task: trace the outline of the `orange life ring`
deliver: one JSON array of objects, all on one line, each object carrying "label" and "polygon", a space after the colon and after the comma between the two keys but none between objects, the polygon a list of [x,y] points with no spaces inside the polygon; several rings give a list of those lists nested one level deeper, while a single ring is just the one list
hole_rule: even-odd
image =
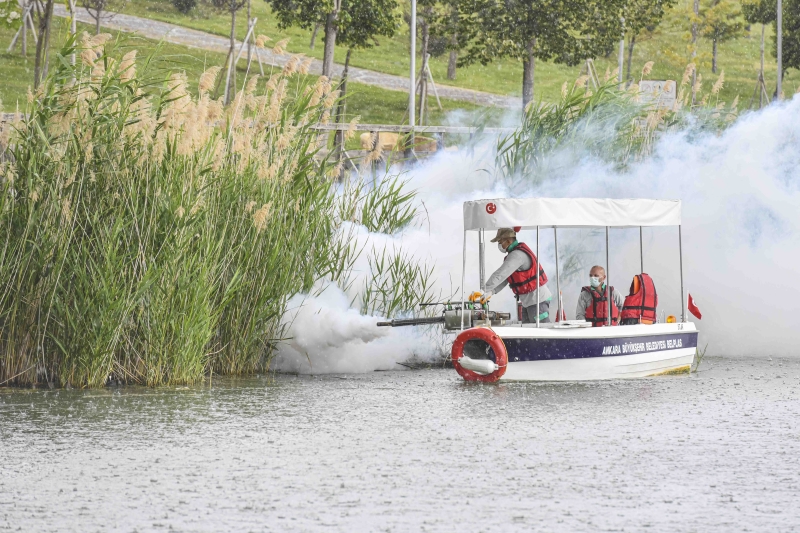
[{"label": "orange life ring", "polygon": [[[451,352],[452,363],[456,370],[466,381],[495,382],[501,378],[506,371],[507,363],[507,352],[504,344],[501,338],[494,333],[491,329],[483,327],[467,329],[459,334],[454,343]],[[459,361],[463,354],[465,343],[471,340],[483,340],[491,347],[495,354],[495,362],[499,368],[490,374],[483,375],[467,369],[463,368]]]}]

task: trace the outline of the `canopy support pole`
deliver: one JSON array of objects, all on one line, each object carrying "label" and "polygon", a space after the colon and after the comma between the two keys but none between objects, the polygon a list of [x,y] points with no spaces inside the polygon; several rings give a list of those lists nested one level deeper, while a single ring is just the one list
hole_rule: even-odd
[{"label": "canopy support pole", "polygon": [[537,285],[536,294],[537,299],[536,308],[536,327],[539,328],[540,326],[540,304],[539,299],[540,295],[539,291],[540,287],[539,268],[538,264],[540,260],[539,239],[539,227],[537,224],[536,231],[536,261],[537,265],[536,274]]},{"label": "canopy support pole", "polygon": [[465,230],[463,234],[462,266],[461,291],[461,315],[460,319],[461,325],[461,331],[465,330],[464,329],[464,325],[465,301],[465,294],[464,290],[465,282],[466,256],[466,243],[467,231]]},{"label": "canopy support pole", "polygon": [[679,250],[680,272],[681,298],[681,322],[686,322],[686,307],[685,303],[684,282],[683,268],[682,253],[682,228],[679,224]]},{"label": "canopy support pole", "polygon": [[554,225],[554,235],[555,257],[556,274],[557,294],[557,316],[556,321],[560,321],[562,312],[561,305],[561,294],[560,287],[559,266],[558,246],[557,237],[557,229]]},{"label": "canopy support pole", "polygon": [[478,232],[479,256],[479,286],[482,293],[486,291],[485,282],[485,238],[484,229],[480,229]]},{"label": "canopy support pole", "polygon": [[613,295],[611,291],[610,280],[610,270],[609,247],[609,228],[607,225],[605,229],[606,235],[606,277],[605,284],[606,282],[607,303],[607,325],[610,326],[612,325],[612,306],[611,306]]},{"label": "canopy support pole", "polygon": [[639,227],[640,247],[640,267],[641,269],[639,274],[644,273],[643,260],[643,233],[642,226]]}]

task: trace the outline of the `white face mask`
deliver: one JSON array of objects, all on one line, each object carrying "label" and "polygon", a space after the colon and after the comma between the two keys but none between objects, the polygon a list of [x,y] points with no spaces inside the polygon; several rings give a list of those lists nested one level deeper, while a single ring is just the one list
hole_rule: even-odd
[{"label": "white face mask", "polygon": [[497,244],[498,248],[501,253],[506,253],[506,247],[505,249],[499,241]]},{"label": "white face mask", "polygon": [[590,285],[592,288],[596,288],[600,286],[600,278],[595,276],[591,276],[593,277],[590,277]]}]

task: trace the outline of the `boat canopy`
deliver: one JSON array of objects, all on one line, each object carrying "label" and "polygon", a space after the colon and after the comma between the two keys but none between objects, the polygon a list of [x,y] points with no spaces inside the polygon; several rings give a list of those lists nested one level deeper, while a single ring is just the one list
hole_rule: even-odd
[{"label": "boat canopy", "polygon": [[519,227],[526,229],[561,227],[631,227],[654,226],[681,226],[681,200],[571,198],[503,198],[468,201],[464,203],[464,230],[496,229],[503,227]]}]

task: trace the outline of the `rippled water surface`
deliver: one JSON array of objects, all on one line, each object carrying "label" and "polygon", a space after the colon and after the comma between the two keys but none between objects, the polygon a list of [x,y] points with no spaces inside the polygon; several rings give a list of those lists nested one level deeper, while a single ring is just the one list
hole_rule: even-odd
[{"label": "rippled water surface", "polygon": [[790,531],[800,529],[800,359],[704,360],[700,374],[625,381],[551,384],[468,385],[451,370],[405,371],[333,376],[281,376],[215,381],[213,387],[147,389],[130,387],[90,391],[40,391],[0,389],[0,530],[32,531],[498,531]]}]

